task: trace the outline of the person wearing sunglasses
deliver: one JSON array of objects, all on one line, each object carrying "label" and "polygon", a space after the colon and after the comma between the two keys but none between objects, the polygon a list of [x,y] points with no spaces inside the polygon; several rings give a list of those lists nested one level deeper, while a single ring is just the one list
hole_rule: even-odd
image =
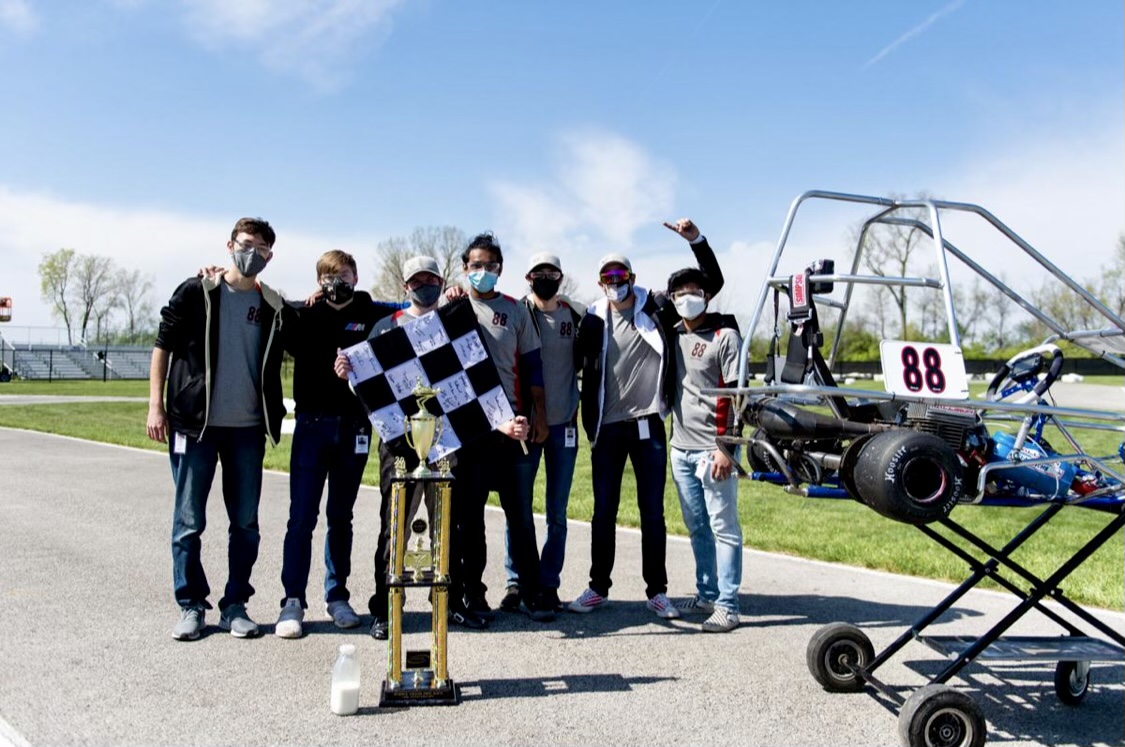
[{"label": "person wearing sunglasses", "polygon": [[201,638],[210,590],[201,560],[201,539],[206,523],[206,504],[218,463],[223,467],[222,491],[228,517],[228,579],[219,603],[220,627],[239,639],[260,636],[260,628],[249,616],[245,607],[254,590],[250,582],[260,543],[258,513],[266,438],[277,445],[285,410],[282,399],[281,364],[286,327],[292,326],[294,313],[277,292],[257,279],[272,257],[276,235],[269,223],[259,218],[243,218],[236,222],[226,246],[232,264],[220,277],[192,277],[180,285],[163,308],[150,366],[150,401],[146,427],[148,438],[168,444],[175,491],[172,538],[174,596],[181,612],[171,637],[184,642]]},{"label": "person wearing sunglasses", "polygon": [[[495,286],[503,270],[502,248],[490,232],[475,236],[462,254],[463,272],[486,349],[497,367],[505,393],[517,416],[498,430],[461,447],[454,455],[453,507],[461,515],[453,519],[462,529],[454,536],[450,597],[452,622],[471,628],[485,627],[495,616],[487,602],[482,578],[486,563],[484,508],[489,491],[497,491],[506,516],[512,557],[518,577],[521,600],[534,621],[549,621],[555,617],[554,607],[544,600],[540,590],[540,566],[530,505],[532,497],[515,477],[516,465],[522,454],[520,441],[542,442],[548,434],[539,338],[526,307],[516,299],[496,291]],[[534,430],[528,425],[530,415]]]},{"label": "person wearing sunglasses", "polygon": [[[568,606],[573,611],[585,614],[603,605],[608,598],[615,555],[616,522],[626,461],[633,463],[642,536],[642,575],[646,586],[647,608],[661,618],[677,618],[681,613],[667,598],[666,541],[664,502],[667,450],[664,423],[675,388],[674,357],[668,344],[680,315],[667,293],[638,287],[630,259],[614,252],[603,257],[599,263],[599,285],[605,297],[590,305],[580,325],[577,343],[582,361],[582,422],[591,446],[594,510],[591,525],[591,563],[589,587]],[[723,276],[711,247],[690,219],[663,224],[689,242],[706,285],[717,293],[723,284]]]},{"label": "person wearing sunglasses", "polygon": [[681,320],[674,325],[669,341],[673,355],[672,435],[669,442],[673,481],[679,495],[684,523],[688,530],[696,566],[696,596],[676,604],[681,613],[709,615],[702,624],[703,632],[727,632],[739,625],[739,591],[742,574],[742,536],[737,507],[738,482],[732,459],[723,450],[716,448],[716,437],[730,434],[735,414],[730,400],[701,395],[702,389],[736,386],[742,340],[734,316],[706,312],[712,296],[707,276],[694,267],[675,271],[668,280],[667,291]]}]

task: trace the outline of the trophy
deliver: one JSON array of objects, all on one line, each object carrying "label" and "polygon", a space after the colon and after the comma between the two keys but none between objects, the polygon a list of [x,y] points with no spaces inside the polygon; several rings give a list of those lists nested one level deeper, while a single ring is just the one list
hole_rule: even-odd
[{"label": "trophy", "polygon": [[[452,476],[448,461],[443,459],[435,472],[426,467],[427,457],[433,442],[440,434],[439,420],[425,410],[424,402],[437,395],[437,390],[425,387],[419,382],[413,393],[418,401],[418,413],[406,419],[408,443],[419,457],[419,467],[407,474],[404,458],[395,458],[392,489],[390,545],[393,554],[388,574],[389,599],[388,674],[383,684],[380,706],[452,705],[460,703],[459,689],[448,674],[447,658],[450,533],[450,501]],[[403,650],[403,607],[405,587],[427,587],[432,591],[431,646],[428,650]],[[423,537],[428,527],[421,517],[406,527],[407,484],[420,483],[426,491],[434,491],[434,508],[432,540],[428,549],[423,546]],[[409,550],[409,530],[418,536],[413,549]]]},{"label": "trophy", "polygon": [[419,465],[410,475],[414,480],[431,478],[432,473],[427,466],[429,452],[433,444],[441,436],[441,421],[425,409],[425,402],[437,395],[440,390],[423,386],[419,379],[412,393],[416,398],[418,412],[413,415],[404,417],[405,437],[407,442],[419,458]]}]

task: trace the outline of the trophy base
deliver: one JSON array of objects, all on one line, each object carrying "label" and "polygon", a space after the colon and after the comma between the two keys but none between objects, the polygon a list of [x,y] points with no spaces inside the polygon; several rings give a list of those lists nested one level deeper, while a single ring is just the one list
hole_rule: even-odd
[{"label": "trophy base", "polygon": [[460,704],[460,691],[453,679],[447,679],[440,687],[435,684],[433,670],[405,670],[401,684],[392,688],[387,680],[383,682],[379,707],[399,707],[455,705]]}]

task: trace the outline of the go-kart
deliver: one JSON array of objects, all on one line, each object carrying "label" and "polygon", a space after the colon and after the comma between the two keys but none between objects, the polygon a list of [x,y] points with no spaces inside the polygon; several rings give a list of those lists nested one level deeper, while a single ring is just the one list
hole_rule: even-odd
[{"label": "go-kart", "polygon": [[[1125,637],[1067,598],[1058,584],[1125,525],[1125,444],[1109,455],[1094,455],[1083,449],[1079,438],[1091,430],[1125,431],[1125,416],[1115,412],[1054,406],[1050,391],[1064,368],[1063,340],[1125,368],[1125,322],[990,213],[976,205],[935,200],[901,200],[818,191],[802,194],[792,204],[743,344],[738,386],[704,393],[733,399],[739,419],[735,435],[718,438],[720,448],[740,447],[747,464],[738,466],[740,477],[777,484],[790,493],[810,497],[851,498],[892,519],[914,526],[969,564],[971,576],[878,656],[864,631],[838,622],[819,630],[805,652],[811,674],[828,691],[856,691],[869,685],[900,706],[900,735],[905,745],[981,745],[987,736],[984,715],[971,698],[943,684],[977,658],[1057,660],[1055,689],[1062,702],[1076,705],[1086,696],[1091,661],[1125,660]],[[880,347],[885,392],[838,386],[832,371],[856,286],[909,286],[940,293],[947,327],[944,342],[884,340]],[[983,399],[970,398],[952,290],[949,256],[1052,331],[1043,343],[1012,357],[991,378]],[[1088,305],[1106,326],[1095,329],[1069,329],[942,236],[941,218],[952,211],[980,217]],[[859,230],[850,273],[836,274],[833,260],[811,262],[791,275],[776,275],[798,210],[810,199],[869,205],[875,209]],[[1073,505],[1106,513],[1108,525],[1046,579],[1037,577],[1011,558],[1012,552],[1065,508]],[[899,226],[920,232],[933,241],[933,278],[859,274],[868,237],[882,226]],[[979,638],[920,635],[965,593],[989,577],[1022,600],[1008,616]],[[874,676],[874,671],[911,640],[918,640],[954,660],[932,682],[905,699]],[[995,548],[949,517],[960,504],[1041,506],[1044,510],[1003,548]],[[774,319],[763,386],[749,386],[749,354],[753,333],[772,299]],[[1015,621],[1034,608],[1061,626],[1066,634],[1057,638],[1001,638]],[[820,310],[838,311],[834,339],[826,359]],[[1103,635],[1095,638],[1042,602],[1048,597]],[[967,548],[983,551],[990,559],[982,564]],[[786,327],[789,338],[783,352],[780,339]],[[1019,579],[1014,581],[997,572],[1001,567]]]}]

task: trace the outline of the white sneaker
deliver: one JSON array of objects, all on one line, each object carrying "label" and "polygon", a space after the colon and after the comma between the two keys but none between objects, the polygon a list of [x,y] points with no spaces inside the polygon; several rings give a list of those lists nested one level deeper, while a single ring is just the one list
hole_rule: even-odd
[{"label": "white sneaker", "polygon": [[591,588],[587,588],[582,594],[568,605],[568,609],[573,612],[582,613],[588,613],[605,604],[607,600]]},{"label": "white sneaker", "polygon": [[704,632],[725,632],[735,629],[740,623],[739,614],[724,607],[715,607],[714,611],[710,617],[701,625]]},{"label": "white sneaker", "polygon": [[683,614],[709,614],[713,612],[715,608],[714,603],[704,599],[697,595],[692,598],[675,603],[675,607]]},{"label": "white sneaker", "polygon": [[326,608],[326,612],[332,619],[336,627],[344,629],[348,629],[357,627],[361,624],[361,620],[349,603],[348,601],[338,600],[328,604]]},{"label": "white sneaker", "polygon": [[296,598],[287,598],[274,628],[275,635],[280,638],[293,639],[300,638],[303,634],[303,625],[304,610],[300,600]]},{"label": "white sneaker", "polygon": [[660,593],[648,599],[646,603],[647,608],[655,612],[657,616],[663,619],[673,619],[681,617],[680,611],[675,607],[664,593]]}]

